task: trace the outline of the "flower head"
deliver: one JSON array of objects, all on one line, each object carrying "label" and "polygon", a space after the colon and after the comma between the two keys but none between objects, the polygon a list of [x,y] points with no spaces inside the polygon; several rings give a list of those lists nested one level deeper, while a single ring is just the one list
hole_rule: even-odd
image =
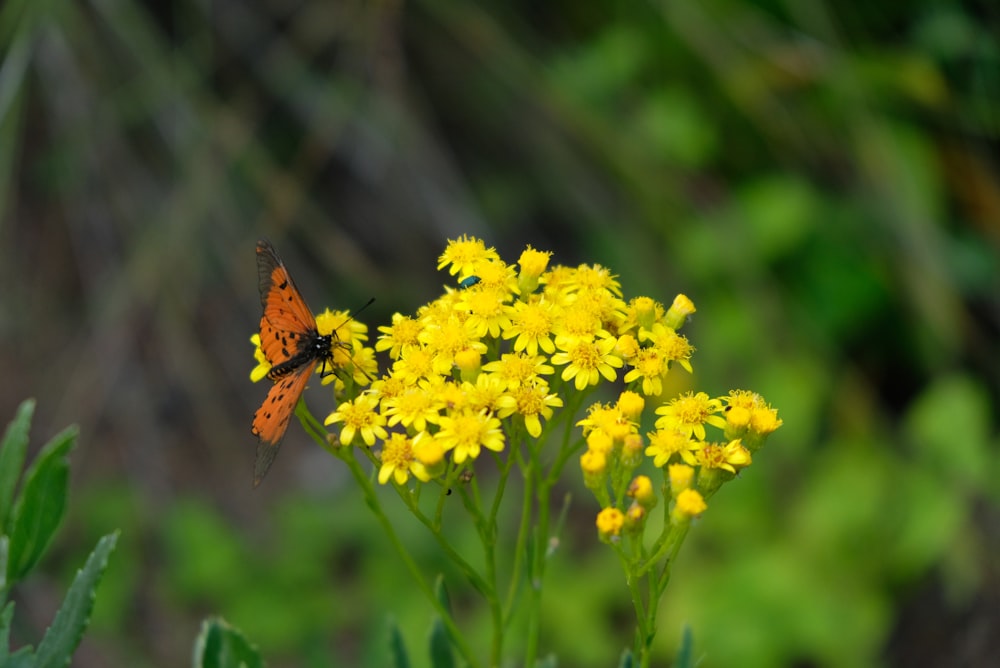
[{"label": "flower head", "polygon": [[445,451],[452,451],[454,461],[460,465],[468,458],[478,458],[481,446],[499,453],[504,447],[504,436],[500,426],[500,420],[485,410],[477,412],[461,411],[440,417],[439,421],[440,429],[435,436]]},{"label": "flower head", "polygon": [[344,423],[339,437],[341,442],[345,446],[351,444],[356,434],[360,433],[362,439],[367,446],[372,446],[377,438],[384,439],[388,436],[384,426],[386,418],[377,411],[379,400],[376,396],[370,393],[363,393],[352,401],[343,402],[336,410],[329,414],[324,423],[328,425],[338,423]]}]

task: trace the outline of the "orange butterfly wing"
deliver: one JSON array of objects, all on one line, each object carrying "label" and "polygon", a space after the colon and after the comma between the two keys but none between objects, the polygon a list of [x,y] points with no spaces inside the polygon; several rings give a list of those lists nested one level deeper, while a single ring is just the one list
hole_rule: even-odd
[{"label": "orange butterfly wing", "polygon": [[262,240],[257,243],[257,255],[260,293],[263,312],[260,324],[261,348],[268,362],[275,366],[286,362],[296,354],[298,347],[297,341],[316,331],[316,324],[314,316],[292,280],[290,275],[269,242]]},{"label": "orange butterfly wing", "polygon": [[286,431],[295,407],[317,363],[315,359],[282,378],[273,385],[263,403],[254,416],[252,431],[259,438],[254,469],[254,486],[258,486],[277,456],[281,442]]},{"label": "orange butterfly wing", "polygon": [[[260,323],[261,348],[273,371],[267,376],[275,381],[263,403],[254,416],[252,432],[259,437],[254,472],[254,486],[258,485],[274,461],[296,405],[319,360],[317,355],[307,354],[303,356],[300,346],[314,341],[318,335],[315,318],[296,287],[284,265],[269,242],[262,240],[256,246],[260,291],[263,313]],[[301,360],[301,364],[294,363],[297,358]]]}]

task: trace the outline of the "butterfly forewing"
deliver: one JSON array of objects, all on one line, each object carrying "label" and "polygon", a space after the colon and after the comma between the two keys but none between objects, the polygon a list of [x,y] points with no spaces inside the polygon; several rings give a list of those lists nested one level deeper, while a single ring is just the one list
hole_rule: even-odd
[{"label": "butterfly forewing", "polygon": [[268,241],[258,241],[257,248],[259,283],[263,312],[260,324],[261,346],[265,356],[272,365],[281,364],[295,355],[300,341],[316,331],[315,318],[274,249]]},{"label": "butterfly forewing", "polygon": [[284,265],[269,242],[262,240],[257,243],[256,249],[261,300],[263,311],[260,323],[261,350],[272,367],[269,377],[275,381],[263,403],[254,416],[252,432],[259,437],[254,474],[254,486],[258,485],[274,461],[296,405],[319,361],[329,359],[332,353],[322,348],[329,337],[320,337],[314,316],[296,287]]}]

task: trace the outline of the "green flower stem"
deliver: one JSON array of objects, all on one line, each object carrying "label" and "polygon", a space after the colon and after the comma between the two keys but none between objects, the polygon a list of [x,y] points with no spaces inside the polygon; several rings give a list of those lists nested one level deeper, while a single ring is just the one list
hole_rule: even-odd
[{"label": "green flower stem", "polygon": [[521,509],[521,516],[517,536],[515,543],[514,559],[508,592],[504,603],[505,615],[505,628],[510,624],[521,587],[522,580],[521,573],[524,566],[526,551],[526,546],[531,526],[533,487],[527,474],[529,468],[527,463],[524,459],[521,447],[519,443],[517,447],[512,446],[510,460],[515,460],[524,473]]},{"label": "green flower stem", "polygon": [[372,511],[396,551],[410,572],[418,586],[439,615],[453,644],[459,653],[470,666],[478,666],[473,654],[453,619],[450,612],[437,597],[432,589],[424,579],[421,570],[404,546],[389,519],[382,510],[373,484],[349,449],[343,447],[335,454],[347,464],[357,483],[361,486],[368,506]]},{"label": "green flower stem", "polygon": [[[421,590],[440,616],[443,623],[454,646],[469,666],[478,666],[473,654],[451,615],[424,579],[419,567],[405,548],[394,529],[391,522],[382,510],[372,481],[362,468],[349,447],[332,447],[328,441],[323,427],[308,410],[301,400],[295,409],[305,429],[321,447],[345,462],[357,482],[362,488],[367,504],[377,519],[394,548],[409,570]],[[468,563],[455,552],[439,532],[432,528],[426,518],[405,494],[399,494],[416,513],[453,560],[463,568],[473,581],[474,586],[481,588],[485,585]]]}]

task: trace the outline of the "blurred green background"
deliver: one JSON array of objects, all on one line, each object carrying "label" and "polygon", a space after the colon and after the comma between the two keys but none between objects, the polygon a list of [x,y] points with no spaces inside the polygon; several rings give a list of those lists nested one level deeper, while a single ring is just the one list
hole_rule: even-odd
[{"label": "blurred green background", "polygon": [[[186,666],[201,617],[217,612],[245,631],[274,666],[383,665],[386,613],[395,616],[412,647],[423,644],[431,616],[341,469],[294,424],[268,480],[253,491],[251,417],[266,389],[247,380],[259,311],[253,244],[262,235],[274,241],[313,308],[353,308],[376,296],[362,319],[374,327],[433,298],[450,278],[434,269],[445,240],[465,233],[482,237],[512,263],[526,243],[554,251],[557,263],[600,262],[619,275],[627,297],[644,293],[667,303],[683,291],[699,308],[686,333],[698,350],[687,386],[718,395],[739,387],[762,392],[786,422],[739,480],[723,489],[690,536],[660,613],[659,656],[669,656],[687,622],[705,666],[984,666],[1000,654],[1000,464],[996,413],[1000,384],[1000,12],[989,2],[522,2],[239,0],[5,0],[0,9],[0,413],[5,423],[25,396],[38,398],[34,447],[70,421],[81,424],[70,519],[39,575],[18,591],[19,643],[37,639],[78,563],[97,537],[121,526],[121,541],[100,591],[95,623],[73,665]],[[627,592],[612,554],[595,539],[593,499],[578,492],[548,590],[544,644],[567,666],[610,666],[631,638]],[[446,566],[401,516],[402,530],[431,572]],[[309,396],[315,414],[330,410],[322,393]],[[580,487],[572,466],[566,488]]]}]

